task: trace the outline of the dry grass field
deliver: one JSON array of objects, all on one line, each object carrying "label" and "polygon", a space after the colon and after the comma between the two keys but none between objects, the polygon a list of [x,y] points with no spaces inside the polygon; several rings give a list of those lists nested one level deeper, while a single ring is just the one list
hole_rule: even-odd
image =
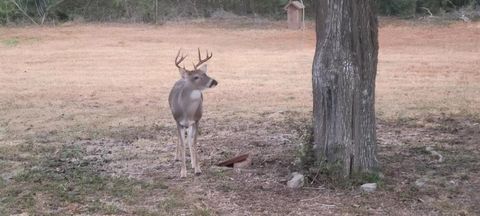
[{"label": "dry grass field", "polygon": [[[315,42],[314,31],[288,31],[276,23],[234,28],[226,23],[177,23],[160,26],[115,24],[75,24],[53,27],[28,27],[0,28],[0,214],[59,215],[73,214],[98,215],[351,215],[469,215],[480,214],[480,67],[480,23],[422,24],[399,21],[384,21],[380,30],[380,52],[377,78],[376,107],[378,115],[379,158],[382,174],[379,190],[371,194],[362,194],[356,185],[346,188],[317,183],[299,190],[290,190],[284,185],[289,173],[296,171],[296,153],[299,147],[294,128],[307,122],[311,114],[311,65]],[[214,56],[209,65],[210,75],[219,81],[219,86],[204,93],[205,109],[199,141],[203,174],[195,177],[190,169],[188,179],[178,179],[180,164],[173,162],[176,138],[167,100],[169,90],[179,75],[173,63],[177,51],[182,46],[190,55],[186,62],[194,60],[196,47],[213,51]],[[243,170],[222,169],[214,166],[219,161],[244,152],[253,154],[253,166]],[[443,155],[445,160],[439,163],[426,149],[432,147]]]}]

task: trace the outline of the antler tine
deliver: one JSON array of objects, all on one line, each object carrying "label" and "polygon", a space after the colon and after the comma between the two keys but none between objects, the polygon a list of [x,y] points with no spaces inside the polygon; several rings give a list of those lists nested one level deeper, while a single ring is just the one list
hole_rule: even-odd
[{"label": "antler tine", "polygon": [[199,47],[198,49],[198,56],[200,62],[201,60],[201,53]]},{"label": "antler tine", "polygon": [[[178,65],[188,56],[184,55],[186,56],[183,56],[183,53],[181,57],[180,56],[181,51],[181,50],[180,48],[175,59],[175,64],[177,68],[182,68]],[[184,69],[185,69],[184,65],[183,68]],[[179,56],[180,58],[179,60]]]},{"label": "antler tine", "polygon": [[213,53],[210,53],[210,56],[207,49],[206,52],[206,58],[204,59],[201,58],[201,53],[199,47],[198,49],[198,54],[199,62],[195,65],[194,66],[195,70],[201,65],[206,62],[211,58],[213,57]]}]

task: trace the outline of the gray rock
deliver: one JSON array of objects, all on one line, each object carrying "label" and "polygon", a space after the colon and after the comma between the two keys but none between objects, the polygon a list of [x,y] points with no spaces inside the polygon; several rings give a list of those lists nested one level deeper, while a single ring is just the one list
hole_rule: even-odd
[{"label": "gray rock", "polygon": [[438,152],[433,149],[433,147],[429,147],[431,146],[427,147],[426,146],[426,151],[430,152],[433,156],[437,157],[438,162],[441,163],[444,161],[444,157]]},{"label": "gray rock", "polygon": [[456,186],[457,184],[454,180],[450,180],[452,181],[449,181],[449,184],[453,186]]},{"label": "gray rock", "polygon": [[301,174],[297,172],[293,172],[295,173],[292,173],[292,178],[287,182],[287,186],[290,188],[299,188],[303,187],[304,183],[304,175]]},{"label": "gray rock", "polygon": [[366,192],[374,192],[377,188],[377,183],[367,183],[362,185],[361,184],[361,189]]},{"label": "gray rock", "polygon": [[385,175],[383,173],[379,172],[378,175],[379,178],[381,179],[385,179]]},{"label": "gray rock", "polygon": [[421,179],[417,179],[415,182],[415,186],[419,188],[424,187],[426,184],[428,180],[429,179],[423,178],[419,178]]}]

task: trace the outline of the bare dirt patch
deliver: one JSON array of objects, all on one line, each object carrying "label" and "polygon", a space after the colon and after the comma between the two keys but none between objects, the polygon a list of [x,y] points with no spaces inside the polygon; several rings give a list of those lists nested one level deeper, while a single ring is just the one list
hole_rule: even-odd
[{"label": "bare dirt patch", "polygon": [[[397,215],[440,214],[478,214],[479,172],[479,146],[480,68],[480,27],[479,23],[442,25],[418,25],[390,22],[380,28],[380,54],[377,87],[379,158],[384,176],[379,191],[372,194],[361,194],[356,187],[349,189],[332,188],[327,185],[294,190],[286,188],[285,181],[289,174],[296,169],[295,158],[298,147],[291,122],[305,122],[311,115],[311,88],[310,71],[315,42],[314,31],[285,31],[277,22],[266,28],[227,28],[210,23],[186,24],[169,24],[162,26],[134,25],[75,25],[52,28],[48,27],[0,28],[0,87],[0,174],[0,193],[9,199],[0,198],[0,213],[74,214],[110,214],[279,215],[358,214]],[[168,110],[167,98],[170,88],[179,76],[173,65],[173,59],[180,46],[192,54],[198,46],[214,51],[214,58],[209,66],[211,76],[220,82],[218,87],[205,93],[205,113],[199,138],[203,175],[194,178],[192,171],[186,180],[179,179],[179,165],[172,162],[176,140],[173,121]],[[55,203],[51,197],[62,196],[54,185],[39,184],[34,178],[17,178],[26,174],[40,174],[33,164],[53,157],[63,162],[45,166],[44,177],[70,177],[77,182],[84,182],[78,176],[85,173],[99,178],[91,186],[105,186],[116,189],[91,194],[99,201],[91,203],[89,197],[66,199],[61,203]],[[247,151],[254,155],[252,167],[246,170],[219,169],[212,165],[227,158]],[[68,157],[61,153],[72,148],[80,148],[82,153],[75,157],[74,165],[90,162],[80,173],[63,163]],[[430,146],[445,157],[441,164],[425,148]],[[40,192],[17,195],[23,189]],[[53,178],[60,186],[66,182]],[[16,205],[20,197],[23,205]]]}]

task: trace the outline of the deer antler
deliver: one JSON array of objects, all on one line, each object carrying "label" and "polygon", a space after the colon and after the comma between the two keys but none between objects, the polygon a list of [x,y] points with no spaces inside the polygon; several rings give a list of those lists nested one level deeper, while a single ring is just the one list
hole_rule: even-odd
[{"label": "deer antler", "polygon": [[[178,65],[188,56],[183,56],[183,53],[181,57],[180,56],[181,51],[181,50],[180,48],[175,59],[175,63],[176,67],[180,69],[181,67]],[[183,69],[185,69],[185,66],[183,66]],[[179,56],[180,58],[179,60]]]},{"label": "deer antler", "polygon": [[194,63],[194,68],[195,70],[201,65],[206,62],[211,58],[212,58],[213,54],[214,53],[210,53],[210,56],[207,49],[206,52],[206,57],[207,58],[203,59],[202,60],[200,50],[198,47],[198,54],[199,62],[195,65]]}]

